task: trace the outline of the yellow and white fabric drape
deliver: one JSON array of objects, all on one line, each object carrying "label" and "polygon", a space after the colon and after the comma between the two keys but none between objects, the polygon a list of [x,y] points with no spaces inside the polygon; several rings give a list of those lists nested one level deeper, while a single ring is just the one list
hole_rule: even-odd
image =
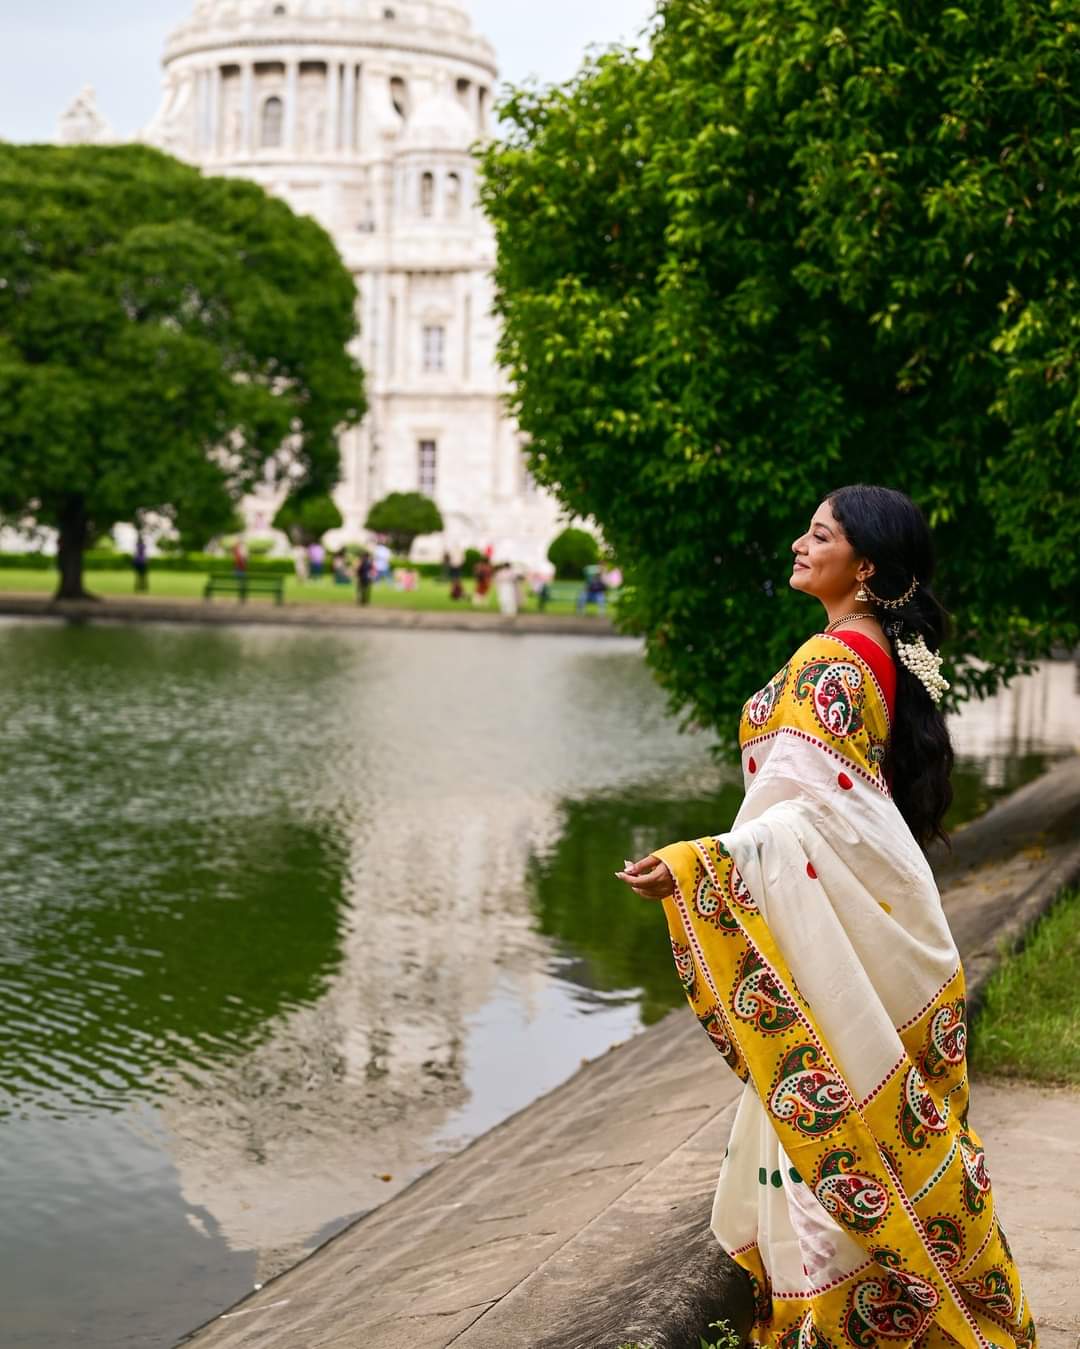
[{"label": "yellow and white fabric drape", "polygon": [[1033,1349],[1036,1334],[1015,1264],[997,1220],[981,1142],[968,1120],[964,976],[930,869],[890,796],[884,770],[890,725],[885,698],[869,665],[844,641],[818,634],[744,707],[740,735],[747,796],[731,831],[659,850],[675,879],[675,895],[664,903],[677,970],[695,1014],[732,1069],[746,1082],[719,1179],[712,1219],[715,1236],[752,1278],[756,1298],[752,1342],[789,1349],[958,1344],[978,1349]]}]

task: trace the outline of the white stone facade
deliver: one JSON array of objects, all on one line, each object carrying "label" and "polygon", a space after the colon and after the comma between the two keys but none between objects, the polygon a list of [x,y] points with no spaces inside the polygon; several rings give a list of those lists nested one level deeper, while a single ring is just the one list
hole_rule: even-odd
[{"label": "white stone facade", "polygon": [[[344,479],[337,495],[345,522],[342,538],[360,538],[368,508],[389,491],[424,490],[439,503],[447,534],[417,543],[417,554],[438,556],[450,544],[493,546],[498,556],[536,564],[560,526],[557,505],[528,479],[517,426],[503,412],[504,381],[494,358],[498,326],[491,312],[494,236],[476,201],[476,166],[468,150],[488,133],[497,64],[491,44],[474,32],[463,4],[448,0],[196,0],[194,14],[167,40],[163,103],[141,137],[213,173],[248,177],[327,227],[358,284],[361,332],[357,355],[366,372],[370,413],[342,439]],[[277,503],[269,493],[248,502],[252,529],[266,530]]]}]

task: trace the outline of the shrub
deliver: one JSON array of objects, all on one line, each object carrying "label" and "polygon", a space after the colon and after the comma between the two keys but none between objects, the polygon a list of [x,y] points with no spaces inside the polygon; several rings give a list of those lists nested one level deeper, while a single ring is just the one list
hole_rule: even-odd
[{"label": "shrub", "polygon": [[332,498],[326,493],[308,493],[300,492],[287,498],[275,515],[272,524],[273,528],[280,530],[295,542],[309,544],[318,541],[330,530],[340,528],[343,523],[343,518]]},{"label": "shrub", "polygon": [[387,536],[393,551],[407,557],[416,538],[424,535],[441,532],[444,527],[443,519],[434,501],[418,492],[392,493],[371,507],[365,525],[368,530]]},{"label": "shrub", "polygon": [[557,576],[561,579],[581,579],[586,566],[597,563],[599,559],[599,549],[596,539],[586,531],[570,527],[564,530],[553,541],[548,550],[548,560],[555,566]]}]

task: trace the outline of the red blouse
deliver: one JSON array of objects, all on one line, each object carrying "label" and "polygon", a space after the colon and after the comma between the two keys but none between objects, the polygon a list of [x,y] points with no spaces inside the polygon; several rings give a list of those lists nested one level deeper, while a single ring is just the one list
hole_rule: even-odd
[{"label": "red blouse", "polygon": [[893,659],[879,644],[866,634],[857,632],[837,633],[828,634],[851,647],[870,667],[882,689],[891,723],[895,715],[896,671]]}]

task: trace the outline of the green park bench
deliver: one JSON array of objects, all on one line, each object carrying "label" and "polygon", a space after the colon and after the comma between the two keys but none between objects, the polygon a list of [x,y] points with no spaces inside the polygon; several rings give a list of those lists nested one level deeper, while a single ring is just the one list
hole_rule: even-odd
[{"label": "green park bench", "polygon": [[208,575],[203,595],[204,600],[210,600],[214,594],[235,594],[240,602],[245,602],[248,596],[273,596],[276,604],[282,604],[284,597],[284,583],[285,579],[283,575],[252,575],[221,572]]}]

